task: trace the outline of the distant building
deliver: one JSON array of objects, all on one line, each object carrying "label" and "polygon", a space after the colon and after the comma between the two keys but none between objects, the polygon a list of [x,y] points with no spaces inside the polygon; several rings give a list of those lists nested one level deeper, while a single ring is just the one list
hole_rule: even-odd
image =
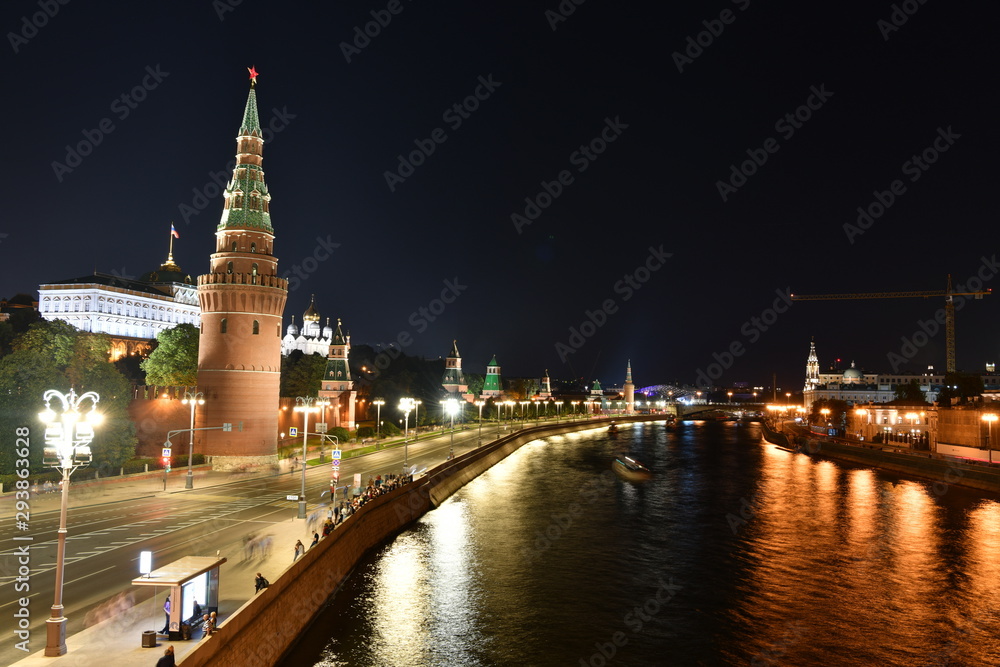
[{"label": "distant building", "polygon": [[864,403],[886,403],[896,399],[896,388],[915,381],[923,393],[925,402],[933,404],[944,383],[944,375],[929,373],[923,374],[889,374],[867,373],[856,367],[854,363],[842,372],[837,371],[824,373],[819,371],[819,362],[815,347],[815,343],[811,341],[806,366],[806,376],[803,394],[804,407],[808,410],[814,402],[821,400],[842,400],[853,405]]},{"label": "distant building", "polygon": [[545,369],[545,373],[541,380],[541,387],[537,397],[542,400],[546,400],[552,397],[551,382],[548,369]]},{"label": "distant building", "polygon": [[81,331],[107,334],[111,339],[111,361],[127,356],[148,356],[159,333],[183,323],[199,326],[200,310],[195,283],[172,259],[172,245],[167,259],[158,270],[144,274],[138,280],[100,273],[40,285],[38,309],[43,318],[50,321],[62,319]]},{"label": "distant building", "polygon": [[627,363],[626,378],[623,387],[623,392],[626,405],[626,414],[633,414],[635,411],[635,397],[634,399],[635,389],[632,377],[632,369],[631,371],[630,359]]},{"label": "distant building", "polygon": [[457,348],[457,341],[453,340],[453,346],[451,351],[445,361],[445,371],[442,378],[442,386],[445,393],[454,398],[458,398],[471,403],[475,400],[475,396],[468,391],[468,385],[464,377],[462,369],[462,360],[459,352]]}]

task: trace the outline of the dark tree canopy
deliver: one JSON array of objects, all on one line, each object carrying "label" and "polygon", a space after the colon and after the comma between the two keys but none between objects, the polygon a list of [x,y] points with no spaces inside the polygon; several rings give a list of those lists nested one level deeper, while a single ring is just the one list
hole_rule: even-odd
[{"label": "dark tree canopy", "polygon": [[157,338],[157,347],[141,365],[142,370],[146,373],[146,384],[164,386],[196,386],[199,342],[199,329],[192,324],[184,323],[161,332]]}]

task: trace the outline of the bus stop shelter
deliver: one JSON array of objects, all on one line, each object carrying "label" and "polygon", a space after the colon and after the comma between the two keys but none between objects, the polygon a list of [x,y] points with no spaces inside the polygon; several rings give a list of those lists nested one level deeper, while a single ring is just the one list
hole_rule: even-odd
[{"label": "bus stop shelter", "polygon": [[[131,584],[138,586],[167,587],[171,601],[171,606],[168,625],[170,642],[183,639],[181,628],[182,624],[192,617],[195,603],[200,605],[204,613],[218,610],[220,573],[220,566],[228,560],[221,557],[186,556],[148,573],[134,579]],[[147,631],[143,636],[143,645],[146,646],[146,633],[152,633],[153,645],[155,647],[155,631]]]}]

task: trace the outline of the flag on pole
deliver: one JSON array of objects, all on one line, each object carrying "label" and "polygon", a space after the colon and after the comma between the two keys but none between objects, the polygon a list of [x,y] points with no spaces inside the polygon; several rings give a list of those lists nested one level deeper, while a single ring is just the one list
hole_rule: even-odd
[{"label": "flag on pole", "polygon": [[179,238],[179,234],[172,223],[171,224],[171,235],[175,238]]}]

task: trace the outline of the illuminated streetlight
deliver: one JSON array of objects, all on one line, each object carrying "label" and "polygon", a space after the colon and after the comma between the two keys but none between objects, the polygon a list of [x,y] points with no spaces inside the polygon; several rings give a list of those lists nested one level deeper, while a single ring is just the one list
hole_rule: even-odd
[{"label": "illuminated streetlight", "polygon": [[486,402],[482,400],[479,400],[474,403],[478,407],[479,413],[479,428],[478,441],[477,446],[481,446],[482,442],[482,412],[483,408],[486,404]]},{"label": "illuminated streetlight", "polygon": [[[67,620],[63,614],[62,598],[67,530],[68,493],[71,473],[78,467],[86,466],[91,462],[92,454],[89,446],[94,436],[93,426],[101,422],[101,415],[95,411],[100,396],[94,392],[87,392],[78,397],[72,388],[68,396],[55,390],[48,390],[42,395],[47,408],[38,416],[46,427],[43,454],[43,464],[59,469],[62,475],[61,501],[54,600],[51,610],[51,616],[47,621],[47,641],[45,651],[45,656],[59,656],[67,653],[65,638]],[[86,399],[91,400],[91,409],[87,412],[85,420],[81,421],[79,406]],[[51,399],[58,399],[62,406],[62,414],[57,414],[51,407]],[[16,432],[20,436],[22,432],[20,428]]]},{"label": "illuminated streetlight", "polygon": [[305,489],[306,477],[307,444],[308,432],[308,417],[309,413],[319,412],[320,407],[316,405],[317,397],[302,397],[296,397],[296,404],[294,411],[303,413],[303,443],[300,497],[298,503],[298,514],[297,518],[306,519],[306,493]]},{"label": "illuminated streetlight", "polygon": [[371,402],[377,407],[377,421],[376,428],[377,426],[376,441],[376,449],[378,449],[379,442],[380,436],[380,427],[381,423],[380,416],[380,412],[381,408],[385,403],[384,399],[378,398]]},{"label": "illuminated streetlight", "polygon": [[458,410],[458,400],[454,398],[447,398],[444,402],[445,411],[450,415],[451,421],[451,435],[449,455],[448,459],[450,460],[454,458],[454,418],[455,414]]},{"label": "illuminated streetlight", "polygon": [[401,398],[398,407],[399,410],[404,412],[404,455],[403,476],[407,476],[408,462],[408,418],[410,411],[416,407],[416,401],[412,398]]},{"label": "illuminated streetlight", "polygon": [[570,402],[573,407],[573,414],[576,415],[578,414],[578,410],[577,407],[580,403],[580,401],[572,401]]},{"label": "illuminated streetlight", "polygon": [[557,414],[557,425],[559,422],[559,418],[561,406],[564,404],[564,401],[556,401],[555,403]]},{"label": "illuminated streetlight", "polygon": [[525,427],[526,423],[526,407],[532,402],[528,400],[523,400],[518,402],[522,409],[522,431]]},{"label": "illuminated streetlight", "polygon": [[203,392],[197,392],[193,394],[189,391],[185,391],[181,403],[185,405],[190,405],[190,421],[189,444],[188,470],[185,482],[185,489],[193,489],[193,471],[192,467],[193,449],[193,434],[195,419],[195,411],[197,405],[203,405],[205,402]]},{"label": "illuminated streetlight", "polygon": [[992,424],[998,420],[998,415],[994,413],[986,413],[981,416],[981,420],[988,422],[988,432],[985,449],[989,449],[991,446],[991,434]]}]

